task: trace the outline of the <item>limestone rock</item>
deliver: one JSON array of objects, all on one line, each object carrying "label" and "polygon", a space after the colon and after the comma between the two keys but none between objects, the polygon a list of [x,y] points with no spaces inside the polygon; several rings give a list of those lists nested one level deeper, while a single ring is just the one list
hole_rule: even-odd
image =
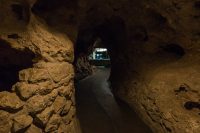
[{"label": "limestone rock", "polygon": [[72,94],[72,88],[73,90],[72,85],[71,83],[67,86],[62,86],[58,88],[59,95],[62,96],[66,97],[68,100],[70,98]]},{"label": "limestone rock", "polygon": [[15,117],[14,117],[13,121],[13,125],[12,129],[15,133],[16,132],[22,131],[28,127],[32,124],[33,118],[31,116],[27,115],[20,115]]},{"label": "limestone rock", "polygon": [[74,77],[74,73],[70,73],[67,77],[64,78],[57,84],[60,88],[60,86],[67,86],[73,81]]},{"label": "limestone rock", "polygon": [[20,71],[19,76],[20,81],[28,81],[32,83],[35,83],[43,81],[51,80],[49,75],[47,71],[48,70],[42,69],[31,68],[27,69]]},{"label": "limestone rock", "polygon": [[58,133],[74,133],[79,132],[77,133],[81,132],[81,129],[77,129],[81,127],[75,127],[75,123],[74,125],[75,121],[74,118],[70,123],[66,125],[65,123],[61,122],[60,127],[59,125]]},{"label": "limestone rock", "polygon": [[65,97],[57,96],[57,97],[54,102],[52,106],[53,106],[55,113],[60,114],[60,113],[63,109],[66,103],[66,101]]},{"label": "limestone rock", "polygon": [[65,78],[71,73],[73,73],[73,66],[71,64],[67,63],[62,63],[56,64],[58,63],[51,63],[53,64],[49,64],[49,67],[48,65],[47,69],[50,75],[55,82],[58,82]]},{"label": "limestone rock", "polygon": [[18,110],[23,107],[23,103],[18,97],[15,93],[4,92],[0,92],[0,109],[2,109],[8,111],[14,111]]},{"label": "limestone rock", "polygon": [[[44,129],[38,129],[41,128],[45,128],[47,123],[46,131],[53,132],[59,127],[59,115],[55,116],[52,116],[54,112],[50,108],[58,95],[58,91],[57,88],[63,85],[68,85],[72,80],[74,75],[73,72],[73,59],[74,57],[73,44],[66,34],[51,31],[47,25],[40,22],[38,18],[32,9],[33,5],[39,0],[1,0],[0,5],[0,21],[1,19],[0,28],[0,49],[2,50],[0,58],[0,75],[1,79],[0,86],[1,89],[9,90],[13,85],[14,93],[0,92],[0,121],[0,132],[5,133],[9,133],[11,128],[13,132],[42,133]],[[38,116],[38,118],[44,126],[37,126],[33,125]],[[61,102],[58,100],[55,105],[56,109],[62,108]],[[8,83],[4,81],[4,75],[8,77]],[[33,117],[33,124],[30,116],[26,115],[27,113]],[[4,74],[4,70],[9,73]],[[8,112],[1,113],[3,110]],[[22,111],[16,112],[21,109]],[[58,114],[61,110],[59,109]],[[5,88],[1,86],[6,86]]]},{"label": "limestone rock", "polygon": [[71,133],[71,128],[70,124],[66,125],[65,123],[61,122],[60,127],[59,125],[58,132],[61,133]]},{"label": "limestone rock", "polygon": [[53,107],[51,106],[52,107],[48,107],[43,111],[39,114],[37,114],[35,119],[36,123],[37,123],[42,126],[45,126],[49,120],[52,115],[53,115],[54,111]]},{"label": "limestone rock", "polygon": [[48,70],[48,72],[51,76],[52,80],[56,82],[59,82],[58,85],[62,85],[64,83],[66,84],[70,82],[74,75],[73,68],[73,66],[72,65],[66,62],[61,63],[55,62],[41,62],[43,61],[36,63],[34,66],[39,69],[44,69]]},{"label": "limestone rock", "polygon": [[67,101],[61,113],[62,116],[67,114],[69,111],[72,105],[72,101],[71,100],[67,100]]},{"label": "limestone rock", "polygon": [[0,110],[0,132],[2,133],[6,133],[10,132],[12,125],[10,118],[10,114],[7,112]]},{"label": "limestone rock", "polygon": [[49,102],[49,100],[48,102],[44,96],[37,95],[35,96],[34,96],[28,100],[25,106],[27,108],[28,112],[33,113],[34,114],[39,112],[45,109],[47,106]]},{"label": "limestone rock", "polygon": [[78,58],[77,56],[77,60],[75,66],[76,64],[75,70],[76,74],[75,76],[75,80],[79,80],[83,79],[88,76],[92,74],[93,74],[94,70],[92,68],[91,63],[89,63],[88,57],[86,55],[82,56],[84,55],[80,55]]},{"label": "limestone rock", "polygon": [[14,86],[15,90],[21,99],[26,100],[31,97],[35,94],[36,94],[37,90],[39,90],[39,86],[34,84],[28,84],[24,82],[19,82]]},{"label": "limestone rock", "polygon": [[53,90],[55,91],[51,91],[53,92],[45,96],[42,96],[38,95],[34,96],[28,100],[26,104],[26,109],[27,107],[28,112],[35,114],[42,111],[43,110],[48,106],[50,106],[56,98],[58,94],[57,90]]},{"label": "limestone rock", "polygon": [[46,129],[45,127],[45,132],[53,132],[57,130],[58,130],[61,120],[61,117],[60,116],[55,114],[55,115],[52,116],[47,124]]},{"label": "limestone rock", "polygon": [[55,86],[56,85],[52,82],[54,81],[48,81],[44,82],[41,82],[36,84],[40,86],[40,90],[39,88],[38,92],[41,96],[42,95],[46,95],[50,93],[51,93]]},{"label": "limestone rock", "polygon": [[24,132],[27,133],[42,133],[42,130],[34,125],[33,124]]},{"label": "limestone rock", "polygon": [[62,122],[61,121],[59,128],[58,129],[58,133],[67,133],[67,126]]},{"label": "limestone rock", "polygon": [[71,96],[71,99],[70,100],[72,101],[72,105],[74,105],[75,107],[76,103],[76,97],[74,93],[74,91]]},{"label": "limestone rock", "polygon": [[75,108],[76,107],[72,106],[71,107],[67,115],[63,116],[62,118],[65,124],[69,124],[72,120],[75,115],[75,111],[76,113]]}]

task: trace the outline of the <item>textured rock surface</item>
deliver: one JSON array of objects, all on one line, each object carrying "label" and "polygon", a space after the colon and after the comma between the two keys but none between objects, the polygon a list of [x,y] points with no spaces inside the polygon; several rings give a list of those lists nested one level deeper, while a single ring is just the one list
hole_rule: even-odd
[{"label": "textured rock surface", "polygon": [[[199,67],[200,56],[199,51],[199,36],[197,35],[199,32],[199,8],[197,1],[177,0],[172,0],[150,1],[146,0],[136,1],[137,0],[98,1],[92,2],[88,0],[86,5],[81,5],[88,11],[86,14],[82,24],[79,36],[81,46],[76,46],[80,49],[88,49],[89,45],[93,44],[96,36],[101,38],[102,41],[110,51],[111,61],[112,67],[110,80],[112,84],[112,88],[115,95],[127,102],[152,129],[155,133],[191,133],[195,133],[199,132],[199,120],[200,122],[199,113]],[[90,7],[96,7],[91,9]]]},{"label": "textured rock surface", "polygon": [[[13,92],[0,92],[0,119],[5,118],[11,112],[15,114],[21,111],[26,113],[31,112],[33,119],[39,114],[45,111],[53,105],[65,109],[59,115],[60,110],[49,118],[47,125],[37,125],[36,129],[33,123],[26,132],[34,131],[39,132],[62,130],[69,132],[73,131],[73,119],[75,111],[73,79],[74,75],[72,63],[74,59],[73,45],[71,41],[77,42],[76,49],[77,54],[87,52],[96,39],[100,38],[110,51],[112,67],[111,76],[112,87],[115,95],[126,101],[155,132],[162,133],[199,133],[200,127],[199,108],[200,86],[199,82],[200,58],[199,15],[200,5],[198,0],[139,0],[82,0],[76,1],[58,0],[0,0],[0,48],[1,52],[0,61],[0,78],[0,86],[1,90],[11,91],[11,87]],[[12,124],[9,118],[0,123],[1,127],[5,123],[4,128],[0,129],[3,132],[7,132]],[[55,100],[58,96],[72,102],[69,106]],[[70,39],[65,34],[70,35]],[[24,102],[26,106],[22,108]],[[59,123],[55,122],[59,119]],[[44,19],[48,26],[43,21]]]},{"label": "textured rock surface", "polygon": [[10,114],[8,112],[4,111],[1,110],[0,113],[0,132],[4,133],[5,131],[5,133],[9,132],[12,126],[12,122],[10,118]]},{"label": "textured rock surface", "polygon": [[90,64],[88,58],[88,56],[78,53],[81,55],[78,55],[76,62],[75,60],[76,64],[76,69],[75,74],[76,72],[75,80],[79,80],[83,79],[88,76],[92,74],[93,72],[92,66]]},{"label": "textured rock surface", "polygon": [[26,100],[33,96],[35,93],[36,95],[36,92],[40,89],[38,85],[33,84],[29,84],[25,82],[21,82],[17,83],[14,87],[14,90],[18,93],[19,97],[23,100]]},{"label": "textured rock surface", "polygon": [[13,119],[13,123],[12,130],[14,132],[21,132],[32,124],[33,118],[31,116],[27,115],[20,115],[18,116],[17,116]]},{"label": "textured rock surface", "polygon": [[18,110],[23,107],[23,102],[21,101],[20,100],[15,93],[4,92],[0,92],[0,109],[2,109],[8,111],[14,111]]},{"label": "textured rock surface", "polygon": [[45,127],[45,132],[56,132],[54,131],[58,130],[61,120],[61,117],[60,116],[55,114],[55,115],[52,116],[47,124],[46,129]]},{"label": "textured rock surface", "polygon": [[[69,38],[62,33],[55,32],[52,30],[43,22],[32,13],[31,8],[37,0],[1,0],[0,3],[0,48],[1,52],[0,56],[0,90],[1,88],[0,97],[0,132],[4,133],[15,132],[35,133],[52,132],[58,132],[59,124],[65,122],[61,119],[69,115],[72,121],[71,115],[66,111],[61,115],[62,110],[67,106],[67,109],[75,105],[75,103],[69,105],[66,101],[74,102],[72,97],[74,92],[73,82],[74,72],[72,63],[74,59],[73,54],[73,45]],[[63,131],[63,133],[75,132],[72,130],[67,131]],[[71,125],[64,124],[65,127],[71,127]]]},{"label": "textured rock surface", "polygon": [[49,120],[50,118],[54,113],[54,111],[52,107],[47,107],[46,109],[39,114],[37,114],[35,119],[35,123],[39,123],[37,124],[40,125],[45,126]]},{"label": "textured rock surface", "polygon": [[42,133],[42,130],[34,125],[32,124],[26,131],[25,133]]}]

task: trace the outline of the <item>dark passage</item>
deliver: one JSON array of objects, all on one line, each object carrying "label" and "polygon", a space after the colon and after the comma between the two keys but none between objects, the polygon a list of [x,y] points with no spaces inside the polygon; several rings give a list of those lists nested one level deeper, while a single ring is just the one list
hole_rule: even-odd
[{"label": "dark passage", "polygon": [[33,63],[32,61],[35,57],[34,53],[27,49],[19,50],[12,48],[9,43],[3,40],[0,40],[0,77],[0,91],[11,91],[12,86],[16,83],[19,79],[18,80],[19,71],[24,69],[29,68],[33,65]]},{"label": "dark passage", "polygon": [[107,80],[109,76],[110,70],[111,69],[105,68],[97,68],[92,76],[87,77],[87,78],[80,81],[76,85],[76,94],[77,110],[77,114],[80,121],[80,123],[81,129],[83,133],[151,133],[150,129],[145,125],[131,109],[122,103],[117,103],[115,99],[108,86]]}]

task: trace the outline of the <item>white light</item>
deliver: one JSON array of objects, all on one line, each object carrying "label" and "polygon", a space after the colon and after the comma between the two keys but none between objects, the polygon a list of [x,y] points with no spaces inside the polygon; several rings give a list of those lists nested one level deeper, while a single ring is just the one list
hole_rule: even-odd
[{"label": "white light", "polygon": [[108,50],[105,48],[96,48],[95,50],[98,52],[106,52]]}]

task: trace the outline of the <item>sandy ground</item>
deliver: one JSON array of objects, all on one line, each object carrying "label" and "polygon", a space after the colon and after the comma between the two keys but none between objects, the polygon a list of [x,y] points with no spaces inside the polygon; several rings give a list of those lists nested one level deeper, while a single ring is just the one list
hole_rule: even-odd
[{"label": "sandy ground", "polygon": [[138,117],[128,106],[121,102],[117,102],[113,96],[113,95],[110,90],[108,85],[107,80],[109,76],[110,70],[106,68],[100,68],[93,74],[95,75],[90,76],[76,84],[76,95],[77,109],[77,113],[81,128],[82,132],[83,133],[152,133],[150,130]]}]

